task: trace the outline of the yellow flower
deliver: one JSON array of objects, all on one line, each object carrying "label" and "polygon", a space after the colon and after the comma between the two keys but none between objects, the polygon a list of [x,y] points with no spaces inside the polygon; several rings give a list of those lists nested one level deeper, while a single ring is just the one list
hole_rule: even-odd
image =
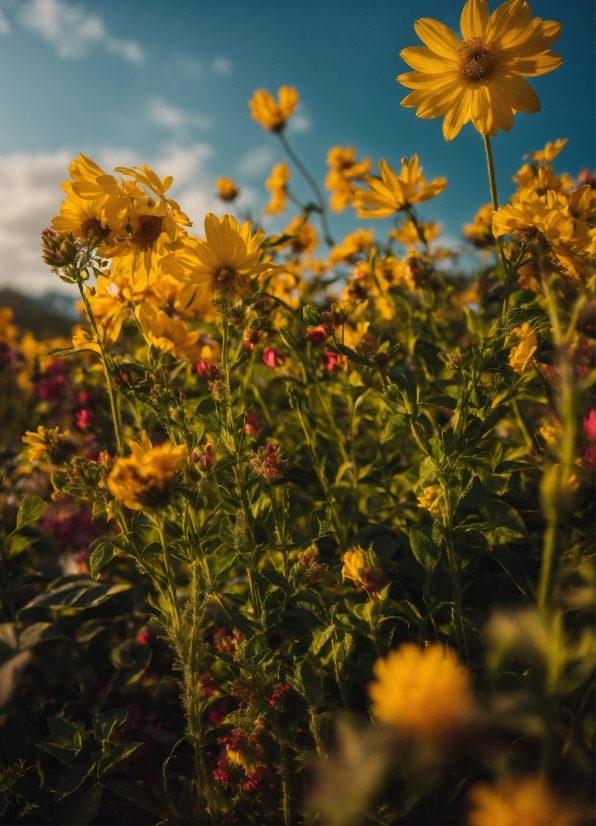
[{"label": "yellow flower", "polygon": [[552,449],[558,448],[562,440],[563,430],[561,423],[557,420],[553,418],[550,423],[546,424],[539,428],[539,432],[542,437],[548,446]]},{"label": "yellow flower", "polygon": [[447,179],[443,177],[433,180],[427,185],[420,166],[418,156],[414,155],[409,161],[403,157],[399,177],[385,160],[379,162],[380,179],[374,175],[365,179],[371,191],[357,190],[353,203],[360,217],[384,218],[392,215],[397,211],[406,210],[413,204],[423,202],[434,198],[444,190],[447,184]]},{"label": "yellow flower", "polygon": [[[73,328],[74,332],[72,339],[72,346],[79,351],[91,351],[101,355],[101,347],[95,335],[88,332],[82,326]],[[104,347],[114,343],[115,341],[110,334],[111,331],[109,326],[103,327],[98,325],[98,331],[102,337],[101,341]]]},{"label": "yellow flower", "polygon": [[283,231],[285,235],[296,236],[287,242],[287,243],[296,254],[309,253],[315,250],[319,243],[319,239],[315,229],[312,224],[301,215],[298,215],[287,225]]},{"label": "yellow flower", "polygon": [[473,826],[574,826],[588,822],[588,816],[583,807],[572,801],[560,799],[554,792],[551,785],[543,776],[520,778],[504,777],[492,785],[481,783],[474,786],[471,790],[469,796],[472,807],[468,816],[468,823]]},{"label": "yellow flower", "polygon": [[526,156],[531,158],[537,162],[551,162],[562,150],[569,141],[566,139],[558,139],[553,142],[547,142],[543,150],[537,151]]},{"label": "yellow flower", "polygon": [[22,437],[22,441],[30,446],[28,450],[28,460],[32,462],[37,460],[48,459],[55,464],[62,462],[67,458],[68,454],[69,430],[61,433],[58,427],[47,429],[42,426],[38,426],[37,432],[29,431]]},{"label": "yellow flower", "polygon": [[218,196],[223,200],[229,202],[234,201],[238,196],[240,192],[240,189],[230,177],[221,177],[215,180],[215,185]]},{"label": "yellow flower", "polygon": [[414,223],[408,217],[397,229],[389,230],[389,235],[403,244],[409,245],[421,243],[421,239],[420,235],[421,233],[425,243],[429,243],[440,235],[441,230],[438,224],[434,221],[427,223],[418,222],[419,232]]},{"label": "yellow flower", "polygon": [[265,187],[271,194],[269,203],[264,209],[265,214],[277,214],[283,211],[286,207],[287,185],[290,179],[291,172],[286,163],[283,161],[273,167],[270,176],[265,183]]},{"label": "yellow flower", "polygon": [[418,503],[418,507],[425,508],[431,513],[437,513],[439,509],[438,504],[441,498],[441,491],[440,486],[432,485],[424,488],[421,494],[417,495]]},{"label": "yellow flower", "polygon": [[79,238],[93,246],[98,246],[114,232],[123,232],[126,221],[125,215],[117,216],[110,225],[104,210],[106,198],[86,199],[79,196],[73,191],[73,186],[70,182],[66,182],[61,185],[67,195],[60,207],[60,215],[52,218],[52,228],[58,232],[71,233],[75,238]]},{"label": "yellow flower", "polygon": [[493,205],[489,203],[479,208],[471,224],[465,224],[462,229],[465,238],[478,248],[484,248],[493,245],[495,241],[492,230]]},{"label": "yellow flower", "polygon": [[349,261],[351,258],[359,253],[364,253],[369,251],[374,241],[374,229],[366,230],[359,228],[345,236],[341,244],[333,247],[329,256],[329,264],[331,265],[343,261]]},{"label": "yellow flower", "polygon": [[130,198],[122,186],[114,176],[107,174],[93,161],[80,153],[76,159],[72,161],[69,167],[69,173],[73,180],[72,184],[66,183],[62,185],[65,190],[68,186],[72,194],[86,200],[90,200],[96,204],[101,204],[102,226],[105,226],[104,220],[111,229],[122,228],[126,221],[126,217],[130,207]]},{"label": "yellow flower", "polygon": [[328,151],[327,163],[330,168],[325,179],[325,188],[332,192],[329,203],[333,212],[342,212],[351,201],[356,190],[353,184],[353,180],[363,180],[369,173],[371,166],[371,160],[367,157],[360,161],[356,161],[356,151],[354,147],[333,147]]},{"label": "yellow flower", "polygon": [[530,189],[523,189],[512,197],[512,204],[500,207],[493,215],[493,233],[498,237],[507,234],[522,233],[517,236],[520,240],[531,240],[539,231],[551,245],[558,246],[568,243],[571,239],[575,230],[574,222],[567,210],[565,201],[556,193],[550,190],[543,197]]},{"label": "yellow flower", "polygon": [[352,582],[359,588],[368,592],[376,593],[383,584],[385,579],[379,558],[375,552],[371,550],[364,551],[361,547],[353,551],[348,551],[344,554],[342,572],[342,582],[348,580]]},{"label": "yellow flower", "polygon": [[510,352],[509,363],[516,373],[524,373],[531,364],[532,358],[537,348],[537,338],[535,333],[529,322],[524,322],[521,326],[512,330],[512,334],[516,334],[519,339],[519,343],[513,346]]},{"label": "yellow flower", "polygon": [[165,503],[170,496],[174,476],[185,464],[187,457],[187,446],[167,443],[154,447],[146,433],[143,434],[140,442],[129,441],[131,456],[117,459],[107,481],[108,488],[114,497],[132,510],[139,510],[143,507],[157,507]]},{"label": "yellow flower", "polygon": [[261,244],[264,234],[261,229],[251,236],[251,225],[249,221],[240,225],[233,216],[225,215],[220,218],[209,212],[205,218],[205,228],[206,240],[194,238],[186,238],[181,249],[161,259],[160,264],[165,271],[180,281],[197,286],[200,289],[207,289],[217,296],[234,297],[247,288],[250,279],[260,273],[274,269],[275,265],[270,262],[261,262]]},{"label": "yellow flower", "polygon": [[296,88],[283,85],[278,92],[278,103],[270,93],[263,89],[256,90],[249,103],[251,117],[269,131],[276,132],[282,131],[287,121],[295,110],[299,100],[299,96]]},{"label": "yellow flower", "polygon": [[190,332],[182,319],[171,318],[164,312],[146,303],[142,303],[135,309],[135,315],[138,321],[146,341],[166,353],[170,353],[175,359],[186,359],[197,363],[202,357],[202,345],[200,341],[201,333],[197,331]]},{"label": "yellow flower", "polygon": [[413,91],[402,102],[403,106],[417,108],[417,118],[432,118],[444,115],[443,134],[447,141],[455,138],[464,124],[471,120],[480,134],[494,136],[499,128],[507,131],[512,129],[514,112],[534,113],[540,110],[540,100],[523,76],[538,76],[556,69],[563,59],[548,49],[558,38],[561,27],[558,23],[531,17],[531,6],[524,0],[507,0],[489,16],[487,0],[467,0],[460,18],[462,40],[449,28],[437,20],[426,18],[416,20],[415,31],[426,46],[405,48],[401,53],[402,58],[416,71],[398,75],[398,81]]},{"label": "yellow flower", "polygon": [[440,644],[432,644],[423,650],[411,643],[404,643],[399,649],[391,651],[386,658],[377,660],[373,668],[373,673],[376,679],[368,688],[372,703],[372,711],[375,717],[386,724],[398,727],[407,734],[428,741],[439,742],[455,734],[468,720],[473,712],[474,700],[471,673],[461,663],[453,650]]},{"label": "yellow flower", "polygon": [[0,341],[9,345],[15,343],[18,331],[16,326],[11,323],[13,318],[13,310],[7,307],[0,307]]}]

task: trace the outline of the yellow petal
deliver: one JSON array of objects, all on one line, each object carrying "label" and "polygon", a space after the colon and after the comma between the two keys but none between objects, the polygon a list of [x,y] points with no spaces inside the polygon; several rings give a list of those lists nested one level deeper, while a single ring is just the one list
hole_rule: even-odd
[{"label": "yellow petal", "polygon": [[510,98],[509,94],[510,87],[501,85],[497,81],[487,85],[486,90],[493,119],[497,126],[505,131],[510,131],[513,125],[513,108],[510,102]]},{"label": "yellow petal", "polygon": [[529,26],[531,23],[531,9],[528,3],[523,0],[507,0],[493,12],[489,19],[485,34],[486,40],[498,42],[511,30]]},{"label": "yellow petal", "polygon": [[456,137],[464,124],[470,120],[470,89],[462,88],[457,97],[452,108],[446,113],[443,123],[443,133],[445,140],[449,141]]},{"label": "yellow petal", "polygon": [[534,113],[540,111],[540,101],[535,91],[526,80],[514,74],[506,74],[498,73],[494,79],[494,85],[499,89],[499,93],[505,98],[510,105],[512,109],[526,113]]},{"label": "yellow petal", "polygon": [[421,72],[436,73],[440,73],[453,68],[453,63],[438,55],[426,47],[409,47],[401,50],[400,55],[405,62],[414,69]]},{"label": "yellow petal", "polygon": [[461,14],[460,25],[462,36],[465,40],[475,37],[483,36],[485,32],[489,17],[487,0],[467,0]]},{"label": "yellow petal", "polygon": [[424,43],[433,51],[439,55],[454,62],[456,61],[455,52],[461,45],[460,41],[452,30],[439,21],[429,18],[422,18],[415,21],[414,27],[417,34]]},{"label": "yellow petal", "polygon": [[555,53],[549,51],[544,53],[530,57],[522,57],[516,58],[507,62],[507,69],[520,75],[529,76],[538,76],[554,70],[562,64],[563,58]]}]

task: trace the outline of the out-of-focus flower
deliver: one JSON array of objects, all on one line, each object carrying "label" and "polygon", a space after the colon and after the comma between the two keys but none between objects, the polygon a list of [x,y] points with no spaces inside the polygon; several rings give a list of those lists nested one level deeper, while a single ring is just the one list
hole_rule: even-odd
[{"label": "out-of-focus flower", "polygon": [[427,223],[418,222],[417,227],[412,220],[408,218],[397,228],[389,231],[389,235],[397,240],[401,243],[407,245],[423,243],[429,243],[437,238],[441,233],[440,226],[434,221]]},{"label": "out-of-focus flower", "polygon": [[229,298],[234,297],[247,288],[251,278],[260,273],[274,269],[275,265],[270,262],[261,262],[261,244],[264,234],[261,229],[251,236],[251,225],[248,221],[240,225],[233,216],[225,215],[219,218],[210,212],[205,218],[205,228],[206,240],[191,238],[185,239],[183,248],[161,259],[160,264],[166,272],[182,282],[196,285],[200,289],[208,289],[215,295]]},{"label": "out-of-focus flower", "polygon": [[300,254],[313,252],[318,245],[319,239],[316,231],[314,227],[308,220],[304,220],[303,216],[299,215],[293,218],[283,231],[284,235],[295,236],[286,242],[297,255]]},{"label": "out-of-focus flower", "polygon": [[342,582],[348,580],[374,597],[382,587],[386,579],[378,556],[374,551],[357,548],[355,550],[346,552],[343,557]]},{"label": "out-of-focus flower", "polygon": [[324,369],[328,372],[336,372],[347,369],[347,358],[332,351],[326,350],[325,349],[324,354],[325,359],[324,364]]},{"label": "out-of-focus flower", "polygon": [[583,427],[585,435],[588,440],[592,442],[596,442],[596,409],[592,409],[589,413],[583,420]]},{"label": "out-of-focus flower", "polygon": [[279,132],[283,130],[288,120],[293,113],[299,101],[299,96],[295,87],[281,86],[278,92],[278,101],[267,91],[263,89],[256,90],[253,96],[249,101],[249,105],[251,117],[267,130],[274,132]]},{"label": "out-of-focus flower", "polygon": [[215,180],[215,189],[216,187],[218,197],[227,202],[232,202],[237,198],[240,192],[240,188],[230,177],[221,177]]},{"label": "out-of-focus flower", "polygon": [[245,433],[250,436],[257,436],[264,431],[260,421],[256,415],[247,411],[244,415],[245,424],[244,429]]},{"label": "out-of-focus flower", "polygon": [[390,652],[386,658],[377,660],[372,670],[376,680],[369,687],[373,713],[376,718],[389,725],[397,727],[410,736],[426,741],[439,743],[454,736],[469,721],[474,709],[474,699],[471,673],[459,660],[455,652],[441,644],[432,644],[423,650],[411,643],[405,643],[398,649]]},{"label": "out-of-focus flower", "polygon": [[37,432],[29,431],[22,437],[22,441],[30,446],[28,450],[28,459],[32,462],[38,460],[49,459],[53,464],[58,464],[66,460],[70,452],[69,441],[70,432],[66,431],[61,433],[58,427],[47,429],[41,425],[37,427]]},{"label": "out-of-focus flower", "polygon": [[522,76],[538,76],[556,69],[563,59],[548,49],[558,38],[561,27],[558,23],[531,17],[531,5],[520,0],[509,0],[497,8],[490,17],[486,0],[467,0],[460,18],[462,40],[449,28],[437,20],[426,18],[416,20],[415,31],[426,46],[405,48],[401,53],[402,58],[416,71],[399,75],[397,81],[414,90],[403,99],[402,106],[417,108],[417,118],[432,118],[444,115],[443,134],[447,141],[455,138],[463,125],[470,120],[481,134],[494,136],[500,128],[506,131],[512,129],[514,112],[534,113],[540,111],[540,102],[535,92]]},{"label": "out-of-focus flower", "polygon": [[[186,359],[197,363],[204,355],[200,331],[189,331],[183,320],[171,318],[164,312],[144,302],[136,308],[135,314],[145,338],[147,342],[178,359]],[[212,348],[208,344],[209,354]]]},{"label": "out-of-focus flower", "polygon": [[558,447],[560,445],[563,433],[563,429],[561,423],[553,417],[548,424],[546,424],[539,428],[540,434],[549,447],[554,448]]},{"label": "out-of-focus flower", "polygon": [[282,351],[275,348],[267,347],[264,350],[262,358],[263,363],[268,367],[272,369],[282,366],[285,362],[285,356]]},{"label": "out-of-focus flower", "polygon": [[562,150],[568,142],[568,139],[558,139],[553,142],[547,142],[543,150],[536,151],[523,157],[529,157],[538,162],[545,162],[550,163]]},{"label": "out-of-focus flower", "polygon": [[287,164],[283,161],[273,166],[271,174],[265,181],[265,187],[271,194],[269,202],[263,211],[267,214],[275,215],[285,210],[287,197],[287,186],[290,179],[291,173]]},{"label": "out-of-focus flower", "polygon": [[218,364],[210,362],[202,358],[196,365],[197,373],[201,376],[211,380],[215,380],[219,378],[222,373]]},{"label": "out-of-focus flower", "polygon": [[253,472],[271,482],[282,477],[289,466],[289,462],[281,457],[280,453],[270,443],[263,447],[259,447],[257,451],[254,451],[254,455],[250,462]]},{"label": "out-of-focus flower", "polygon": [[432,485],[424,488],[421,494],[417,495],[418,503],[418,507],[425,508],[431,513],[437,513],[439,509],[439,503],[442,496],[440,486]]},{"label": "out-of-focus flower", "polygon": [[353,232],[346,235],[341,244],[333,246],[329,256],[329,264],[332,265],[341,262],[347,262],[360,253],[367,253],[371,248],[374,241],[374,229],[366,230],[359,228]]},{"label": "out-of-focus flower", "polygon": [[588,822],[588,814],[583,806],[558,796],[544,775],[524,778],[504,777],[492,785],[482,783],[474,786],[469,793],[471,807],[468,817],[469,826],[539,826],[576,826]]},{"label": "out-of-focus flower", "polygon": [[95,418],[93,412],[85,408],[78,411],[75,414],[76,423],[78,428],[83,431],[89,429],[93,425]]},{"label": "out-of-focus flower", "polygon": [[465,224],[462,229],[465,238],[475,246],[481,249],[492,246],[495,242],[495,240],[492,229],[493,205],[489,203],[484,205],[479,208],[471,224]]},{"label": "out-of-focus flower", "polygon": [[320,344],[324,342],[328,337],[328,333],[323,326],[319,326],[315,327],[309,327],[307,331],[308,337],[313,344]]},{"label": "out-of-focus flower", "polygon": [[525,372],[531,364],[535,352],[537,348],[537,339],[536,334],[529,322],[525,322],[519,327],[514,328],[511,332],[519,337],[519,343],[511,348],[509,359],[509,363],[516,372],[521,374]]},{"label": "out-of-focus flower", "polygon": [[359,180],[364,180],[370,171],[372,161],[368,158],[356,161],[356,151],[354,147],[337,147],[330,148],[327,157],[327,163],[330,168],[325,179],[325,188],[332,192],[329,202],[331,210],[335,212],[342,212],[352,200],[355,192],[354,181]]},{"label": "out-of-focus flower", "polygon": [[167,443],[154,447],[146,433],[143,434],[140,442],[128,441],[131,452],[130,457],[118,457],[107,480],[107,487],[114,497],[132,510],[140,510],[144,507],[158,507],[168,501],[174,476],[184,465],[187,459],[187,449],[185,445],[174,445]]},{"label": "out-of-focus flower", "polygon": [[365,179],[370,190],[357,190],[353,203],[357,210],[359,217],[383,218],[388,217],[401,210],[407,210],[411,205],[429,200],[440,194],[447,186],[447,179],[443,177],[435,179],[427,184],[416,154],[409,160],[403,157],[399,177],[385,160],[380,160],[379,165],[380,177],[370,176]]}]

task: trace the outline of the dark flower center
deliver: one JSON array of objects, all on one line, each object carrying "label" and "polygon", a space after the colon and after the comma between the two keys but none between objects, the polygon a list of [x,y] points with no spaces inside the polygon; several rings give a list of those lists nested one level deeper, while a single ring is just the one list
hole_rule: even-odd
[{"label": "dark flower center", "polygon": [[161,234],[163,229],[163,218],[159,216],[145,215],[138,216],[138,226],[131,240],[143,251],[149,250],[157,240]]},{"label": "dark flower center", "polygon": [[491,41],[486,41],[483,37],[479,36],[464,41],[462,45],[456,52],[460,72],[467,80],[475,82],[482,81],[489,77],[493,70],[495,63],[495,44]]},{"label": "dark flower center", "polygon": [[110,232],[109,228],[103,228],[99,219],[95,218],[89,218],[81,224],[81,234],[85,240],[95,240],[99,241],[102,240],[108,236]]}]

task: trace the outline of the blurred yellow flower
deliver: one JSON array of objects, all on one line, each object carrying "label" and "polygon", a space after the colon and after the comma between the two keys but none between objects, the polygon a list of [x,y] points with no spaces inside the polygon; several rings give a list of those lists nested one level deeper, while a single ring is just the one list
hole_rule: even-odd
[{"label": "blurred yellow flower", "polygon": [[146,303],[142,303],[135,309],[135,314],[147,343],[153,345],[166,353],[170,353],[175,359],[186,359],[197,363],[202,357],[202,346],[200,342],[201,333],[197,331],[190,332],[183,320],[172,318],[162,311]]},{"label": "blurred yellow flower", "polygon": [[61,433],[58,427],[47,429],[41,425],[37,427],[37,432],[33,431],[26,431],[26,435],[22,437],[22,441],[30,446],[28,450],[28,460],[31,462],[38,460],[48,459],[55,464],[62,462],[67,458],[68,452],[67,446],[69,440],[70,432],[66,431]]},{"label": "blurred yellow flower", "polygon": [[405,245],[422,243],[421,234],[425,243],[429,243],[437,238],[441,233],[440,225],[433,221],[426,223],[418,222],[418,230],[412,219],[406,218],[397,229],[393,229],[389,231],[389,235]]},{"label": "blurred yellow flower", "polygon": [[356,151],[354,147],[338,147],[330,148],[327,155],[327,163],[330,168],[325,179],[325,188],[332,192],[329,203],[332,211],[341,213],[351,201],[356,190],[353,183],[356,180],[364,180],[370,171],[372,161],[368,158],[356,161]]},{"label": "blurred yellow flower", "polygon": [[431,513],[437,513],[439,509],[438,504],[441,498],[441,488],[435,485],[431,485],[424,488],[421,494],[417,495],[418,503],[418,507],[425,508]]},{"label": "blurred yellow flower", "polygon": [[0,307],[0,341],[7,344],[14,344],[16,341],[18,330],[16,326],[12,324],[13,314],[12,308],[4,307]]},{"label": "blurred yellow flower", "polygon": [[403,158],[399,177],[384,159],[379,162],[379,169],[381,177],[369,176],[366,180],[369,190],[357,190],[353,202],[359,217],[385,218],[401,210],[407,210],[411,205],[429,200],[435,197],[444,190],[447,184],[447,179],[443,177],[435,179],[427,184],[419,163],[418,155],[414,155],[410,160]]},{"label": "blurred yellow flower", "polygon": [[567,211],[565,200],[550,189],[543,197],[530,189],[523,189],[512,197],[511,204],[500,207],[493,215],[493,233],[498,237],[507,234],[512,234],[521,240],[531,240],[540,232],[551,245],[557,246],[567,244],[571,239],[575,231],[574,221]]},{"label": "blurred yellow flower", "polygon": [[444,115],[443,134],[447,141],[455,138],[464,124],[471,120],[480,134],[494,136],[499,128],[507,131],[512,129],[514,112],[534,113],[540,111],[540,100],[523,76],[538,76],[556,69],[563,59],[548,49],[558,38],[561,27],[558,23],[531,17],[531,6],[524,0],[507,0],[489,16],[487,0],[467,0],[460,18],[462,41],[444,23],[425,17],[416,21],[414,29],[426,46],[402,49],[401,56],[415,71],[399,75],[397,80],[412,91],[402,102],[403,106],[417,108],[417,118],[432,118]]},{"label": "blurred yellow flower", "polygon": [[468,722],[474,709],[474,699],[471,672],[460,662],[454,650],[439,644],[431,644],[423,650],[413,643],[405,643],[382,659],[378,659],[373,667],[373,673],[376,679],[368,688],[372,703],[372,711],[375,717],[384,723],[397,727],[409,735],[428,741],[439,742],[453,735]]},{"label": "blurred yellow flower", "polygon": [[359,547],[352,551],[348,551],[344,554],[342,572],[342,582],[348,580],[354,583],[360,589],[373,593],[379,590],[383,585],[385,578],[379,558],[375,552],[371,550],[364,550]]},{"label": "blurred yellow flower", "polygon": [[538,162],[551,162],[562,150],[568,142],[568,139],[558,139],[553,142],[547,142],[543,150],[537,151],[523,157],[529,157]]},{"label": "blurred yellow flower", "polygon": [[551,783],[541,776],[518,778],[506,777],[499,780],[493,785],[481,783],[474,786],[469,793],[471,807],[468,817],[468,826],[574,826],[589,822],[589,816],[583,807],[572,801],[559,798],[553,790]]},{"label": "blurred yellow flower", "polygon": [[524,373],[531,365],[533,356],[537,348],[537,338],[535,333],[529,322],[524,322],[520,327],[515,328],[510,332],[518,336],[520,342],[511,348],[509,359],[509,363],[516,373]]},{"label": "blurred yellow flower", "polygon": [[290,179],[291,172],[287,164],[283,161],[273,166],[270,177],[266,179],[265,184],[266,189],[271,193],[270,201],[263,211],[267,214],[277,214],[286,209],[287,189],[287,185]]},{"label": "blurred yellow flower", "polygon": [[247,288],[251,278],[261,273],[274,269],[275,265],[270,262],[261,262],[261,244],[264,234],[261,229],[251,236],[251,225],[249,221],[240,225],[233,216],[225,215],[220,218],[209,212],[205,218],[205,228],[206,240],[194,238],[186,238],[182,248],[161,259],[160,264],[165,271],[182,282],[196,285],[200,289],[210,290],[215,296],[234,297]]},{"label": "blurred yellow flower", "polygon": [[493,245],[495,241],[492,229],[493,205],[489,203],[479,208],[471,224],[466,224],[462,227],[462,231],[466,239],[471,242],[474,246],[481,249]]},{"label": "blurred yellow flower", "polygon": [[343,261],[349,261],[351,258],[359,253],[367,253],[372,247],[374,240],[374,229],[367,230],[359,228],[345,236],[341,244],[334,246],[331,251],[328,260],[330,265]]},{"label": "blurred yellow flower", "polygon": [[249,103],[251,117],[269,131],[276,132],[282,131],[287,121],[293,113],[299,101],[299,96],[296,88],[283,85],[278,92],[278,101],[267,91],[263,89],[256,90]]},{"label": "blurred yellow flower", "polygon": [[170,442],[154,447],[144,431],[140,442],[128,441],[132,456],[117,458],[107,481],[108,488],[114,497],[132,510],[139,510],[145,507],[157,507],[165,503],[169,497],[174,476],[185,464],[187,457],[187,449],[185,445],[172,446]]},{"label": "blurred yellow flower", "polygon": [[301,215],[294,217],[290,223],[284,229],[284,234],[294,236],[287,243],[292,249],[294,253],[298,254],[314,252],[320,242],[316,231],[313,225]]},{"label": "blurred yellow flower", "polygon": [[215,185],[218,197],[225,201],[230,202],[235,200],[238,196],[240,192],[240,189],[230,177],[221,177],[215,180]]}]

